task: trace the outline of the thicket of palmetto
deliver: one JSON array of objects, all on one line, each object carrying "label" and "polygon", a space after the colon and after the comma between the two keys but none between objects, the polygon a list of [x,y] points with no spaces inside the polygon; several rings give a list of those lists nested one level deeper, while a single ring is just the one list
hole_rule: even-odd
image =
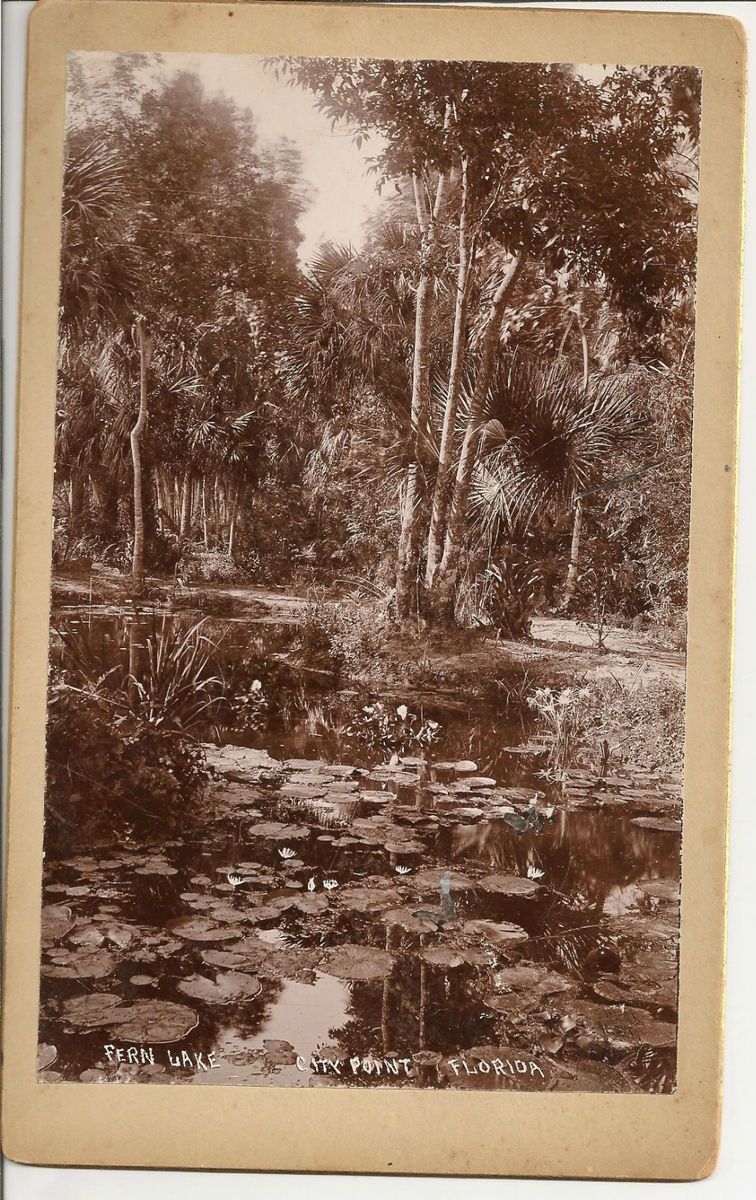
[{"label": "thicket of palmetto", "polygon": [[268,144],[249,116],[224,100],[207,96],[191,72],[168,78],[155,58],[116,59],[106,86],[74,67],[66,154],[61,305],[55,552],[58,560],[92,558],[130,570],[137,596],[147,575],[197,570],[207,578],[365,588],[381,594],[397,623],[491,622],[514,637],[525,633],[535,608],[583,607],[599,588],[613,614],[668,616],[684,606],[692,359],[697,113],[697,80],[685,69],[615,69],[600,84],[560,66],[281,59],[269,66],[369,149],[382,198],[361,249],[326,244],[304,268],[297,262],[298,219],[309,202],[294,144]]}]

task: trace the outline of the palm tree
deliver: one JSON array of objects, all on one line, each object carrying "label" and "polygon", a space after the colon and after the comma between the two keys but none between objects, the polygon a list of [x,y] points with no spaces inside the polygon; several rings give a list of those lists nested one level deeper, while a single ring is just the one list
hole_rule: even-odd
[{"label": "palm tree", "polygon": [[[546,370],[515,358],[500,367],[487,399],[481,454],[471,492],[472,525],[483,531],[491,548],[503,537],[509,545],[522,541],[543,517],[559,515],[604,479],[608,464],[615,461],[618,452],[638,443],[646,428],[639,401],[639,385],[637,375],[596,376],[586,384],[584,374],[576,375],[567,364],[558,362]],[[573,529],[569,579],[578,560],[580,525],[577,519]]]},{"label": "palm tree", "polygon": [[69,137],[64,168],[59,360],[59,408],[57,428],[58,450],[69,471],[69,540],[76,535],[81,511],[85,473],[116,464],[108,461],[107,430],[112,421],[112,406],[127,407],[129,391],[125,366],[128,353],[122,331],[130,324],[139,283],[140,256],[133,239],[135,215],[126,167],[118,150],[103,137]]}]

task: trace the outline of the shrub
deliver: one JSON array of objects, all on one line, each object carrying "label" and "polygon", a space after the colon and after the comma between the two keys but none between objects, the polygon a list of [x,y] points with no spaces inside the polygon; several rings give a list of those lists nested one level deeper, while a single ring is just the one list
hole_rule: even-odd
[{"label": "shrub", "polygon": [[142,835],[158,831],[162,837],[176,828],[200,795],[206,778],[203,750],[186,736],[171,730],[162,730],[132,713],[119,715],[107,698],[92,691],[75,691],[59,676],[53,679],[49,694],[47,738],[46,846],[54,855],[97,838],[120,836],[132,829]]},{"label": "shrub", "polygon": [[297,638],[300,651],[303,657],[337,673],[355,676],[369,674],[382,657],[385,641],[380,614],[375,610],[354,605],[339,603],[332,604],[315,601],[305,606],[302,617],[297,627]]},{"label": "shrub", "polygon": [[231,583],[239,581],[242,576],[239,565],[224,552],[205,551],[183,556],[179,572],[184,582],[221,583]]},{"label": "shrub", "polygon": [[678,681],[666,676],[652,681],[643,681],[639,678],[633,683],[627,684],[613,677],[592,681],[590,689],[590,703],[592,736],[595,742],[605,738],[614,757],[643,766],[679,771],[683,764],[685,725],[685,689]]}]

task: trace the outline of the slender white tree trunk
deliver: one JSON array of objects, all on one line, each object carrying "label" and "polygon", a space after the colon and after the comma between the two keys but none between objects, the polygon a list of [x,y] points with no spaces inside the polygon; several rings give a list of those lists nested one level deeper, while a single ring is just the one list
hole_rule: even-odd
[{"label": "slender white tree trunk", "polygon": [[140,402],[137,420],[131,431],[130,440],[133,468],[133,519],[134,529],[132,567],[132,590],[134,595],[139,595],[144,589],[144,524],[141,451],[141,438],[148,422],[148,398],[147,379],[154,346],[153,340],[147,333],[142,318],[135,323],[140,357]]}]

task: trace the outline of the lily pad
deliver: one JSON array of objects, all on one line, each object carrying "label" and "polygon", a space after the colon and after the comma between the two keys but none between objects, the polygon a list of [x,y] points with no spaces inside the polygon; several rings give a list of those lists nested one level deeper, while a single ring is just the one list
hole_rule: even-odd
[{"label": "lily pad", "polygon": [[215,981],[204,976],[194,974],[178,983],[178,990],[191,998],[208,1003],[228,1004],[252,1000],[261,993],[262,986],[258,978],[252,974],[230,970],[218,975]]},{"label": "lily pad", "polygon": [[399,893],[393,889],[389,891],[375,889],[369,886],[352,886],[340,890],[338,898],[341,906],[351,911],[361,913],[385,911],[386,905],[394,901],[399,901]]},{"label": "lily pad", "polygon": [[494,945],[507,945],[512,946],[522,944],[529,940],[529,936],[525,929],[515,924],[504,922],[496,922],[492,920],[479,919],[466,921],[463,927],[465,933],[482,938]]},{"label": "lily pad", "polygon": [[81,979],[103,978],[111,974],[117,964],[116,958],[106,949],[86,947],[60,951],[53,964],[44,963],[41,967],[41,974],[47,977]]},{"label": "lily pad", "polygon": [[478,886],[484,891],[507,897],[530,897],[540,890],[540,885],[535,881],[518,875],[492,874],[481,879]]},{"label": "lily pad", "polygon": [[199,1018],[192,1008],[174,1002],[154,1000],[138,1000],[113,1014],[115,1018],[109,1024],[109,1028],[115,1029],[118,1040],[135,1043],[170,1043],[181,1039],[199,1024]]},{"label": "lily pad", "polygon": [[47,905],[42,907],[41,918],[41,937],[43,946],[48,946],[63,939],[73,928],[77,924],[70,908],[64,905]]},{"label": "lily pad", "polygon": [[406,841],[395,840],[385,843],[385,849],[390,854],[419,854],[424,852],[425,848],[424,844],[418,841],[408,837]]},{"label": "lily pad", "polygon": [[465,965],[482,966],[487,962],[486,955],[481,951],[473,949],[454,949],[441,946],[436,946],[420,951],[418,957],[430,965],[439,967],[445,970],[453,970]]},{"label": "lily pad", "polygon": [[37,1051],[37,1071],[44,1071],[48,1069],[57,1058],[57,1048],[51,1044],[43,1043],[39,1043]]},{"label": "lily pad", "polygon": [[409,882],[414,890],[427,892],[440,890],[442,876],[450,875],[450,883],[452,894],[470,890],[474,885],[471,878],[458,871],[444,867],[429,867],[417,871]]},{"label": "lily pad", "polygon": [[365,980],[385,978],[392,971],[395,956],[384,950],[376,947],[351,944],[345,944],[329,952],[320,968],[326,973],[346,980]]},{"label": "lily pad", "polygon": [[438,923],[416,914],[406,909],[394,909],[385,913],[382,919],[383,924],[390,927],[397,927],[406,932],[419,934],[437,932]]},{"label": "lily pad", "polygon": [[616,1051],[626,1051],[646,1043],[658,1049],[675,1047],[676,1031],[673,1024],[656,1020],[644,1010],[628,1006],[620,1007],[592,1003],[584,1000],[574,1000],[569,1003],[568,1014],[596,1045],[607,1045]]},{"label": "lily pad", "polygon": [[301,895],[283,897],[272,902],[270,907],[280,911],[287,909],[293,909],[308,915],[317,915],[327,910],[329,906],[327,896],[321,893],[314,894],[308,893]]},{"label": "lily pad", "polygon": [[493,980],[495,988],[500,992],[525,991],[532,991],[544,996],[566,991],[571,989],[573,985],[562,975],[541,964],[518,964],[514,966],[505,967],[497,971]]},{"label": "lily pad", "polygon": [[139,931],[136,927],[125,924],[121,922],[110,922],[103,928],[103,932],[105,939],[120,949],[126,950],[139,935]]},{"label": "lily pad", "polygon": [[256,781],[265,773],[275,772],[281,768],[280,762],[272,758],[266,751],[237,746],[225,745],[220,747],[209,744],[204,745],[206,764],[221,774],[233,778]]},{"label": "lily pad", "polygon": [[203,962],[210,966],[223,968],[236,972],[256,972],[270,954],[270,948],[263,942],[246,941],[220,950],[208,950],[202,951],[201,956]]},{"label": "lily pad", "polygon": [[61,1015],[71,1026],[86,1028],[93,1028],[110,1025],[118,1009],[124,1004],[121,997],[106,993],[87,993],[62,1002]]},{"label": "lily pad", "polygon": [[326,793],[326,786],[307,786],[288,784],[282,786],[280,790],[281,795],[295,799],[314,800],[324,797]]},{"label": "lily pad", "polygon": [[397,800],[396,793],[386,790],[362,790],[357,793],[356,797],[359,801],[372,804],[386,804]]},{"label": "lily pad", "polygon": [[296,1064],[296,1054],[293,1046],[287,1041],[279,1039],[264,1039],[263,1044],[265,1061],[272,1066],[286,1066]]},{"label": "lily pad", "polygon": [[484,1003],[487,1007],[506,1016],[519,1016],[526,1012],[531,1011],[540,1003],[540,998],[536,995],[514,992],[502,994],[491,994],[485,998]]},{"label": "lily pad", "polygon": [[167,862],[161,861],[154,861],[148,863],[141,867],[136,868],[135,873],[140,875],[149,876],[172,876],[178,873],[177,869]]},{"label": "lily pad", "polygon": [[309,827],[272,821],[258,823],[250,827],[247,832],[250,837],[258,837],[279,840],[293,841],[309,838],[310,832]]},{"label": "lily pad", "polygon": [[167,927],[170,931],[189,941],[210,942],[234,939],[238,937],[238,931],[220,926],[208,920],[198,917],[188,916],[169,921]]},{"label": "lily pad", "polygon": [[76,927],[69,936],[69,941],[78,946],[92,948],[96,948],[102,945],[105,940],[104,934],[94,925],[90,923]]}]

